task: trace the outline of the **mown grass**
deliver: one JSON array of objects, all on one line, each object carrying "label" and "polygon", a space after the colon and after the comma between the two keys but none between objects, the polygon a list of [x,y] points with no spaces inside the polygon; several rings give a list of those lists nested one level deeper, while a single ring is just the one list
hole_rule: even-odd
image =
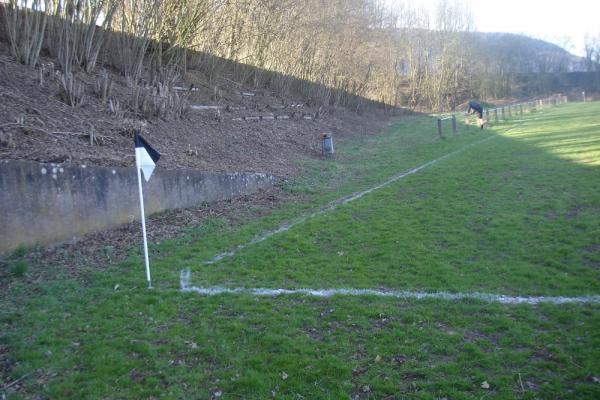
[{"label": "mown grass", "polygon": [[[315,299],[301,296],[258,298],[245,295],[204,297],[177,291],[180,269],[190,267],[196,285],[283,287],[378,287],[421,290],[478,291],[521,294],[599,294],[599,184],[597,166],[597,119],[600,103],[566,105],[522,118],[489,131],[465,130],[458,137],[438,140],[433,121],[424,117],[402,120],[385,135],[357,138],[337,146],[343,158],[310,162],[311,175],[289,184],[304,200],[285,205],[267,217],[238,226],[216,219],[180,239],[152,246],[152,267],[156,289],[145,290],[142,259],[134,255],[123,263],[100,270],[90,267],[71,277],[66,271],[41,274],[37,265],[11,277],[1,301],[0,326],[1,388],[22,377],[13,387],[0,390],[10,398],[176,398],[187,399],[446,398],[596,398],[600,397],[600,314],[598,305],[567,305],[511,306],[475,301],[421,301],[342,297]],[[211,266],[201,262],[300,215],[318,209],[337,197],[368,188],[397,173],[442,156],[496,133],[502,134],[333,211],[321,215]]]},{"label": "mown grass", "polygon": [[[436,164],[423,171],[328,213],[316,217],[268,240],[249,247],[215,265],[202,265],[203,258],[180,259],[178,263],[196,271],[197,283],[204,285],[288,287],[340,287],[412,289],[417,290],[478,291],[524,295],[571,295],[600,293],[598,270],[600,259],[596,246],[600,243],[600,182],[597,171],[580,163],[592,163],[600,159],[600,134],[593,114],[577,112],[569,119],[571,106],[549,111],[536,119],[529,119],[506,133]],[[569,154],[554,146],[550,154],[547,149],[555,143],[564,143],[568,131]],[[193,244],[183,251],[194,254]],[[160,262],[172,263],[170,258]]]}]

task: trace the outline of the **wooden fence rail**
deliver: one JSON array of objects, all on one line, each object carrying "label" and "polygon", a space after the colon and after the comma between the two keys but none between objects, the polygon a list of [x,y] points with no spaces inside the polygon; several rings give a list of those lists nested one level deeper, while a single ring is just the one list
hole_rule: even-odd
[{"label": "wooden fence rail", "polygon": [[[512,104],[510,104],[494,108],[488,108],[484,109],[484,113],[487,125],[492,122],[490,116],[493,114],[494,123],[497,123],[507,121],[511,119],[515,116],[521,116],[525,113],[530,113],[537,109],[542,109],[547,106],[555,106],[567,103],[568,99],[566,95],[561,95]],[[444,116],[439,116],[436,120],[438,134],[442,139],[444,136],[443,121],[451,120],[452,133],[457,134],[458,132],[456,118],[456,113]]]}]

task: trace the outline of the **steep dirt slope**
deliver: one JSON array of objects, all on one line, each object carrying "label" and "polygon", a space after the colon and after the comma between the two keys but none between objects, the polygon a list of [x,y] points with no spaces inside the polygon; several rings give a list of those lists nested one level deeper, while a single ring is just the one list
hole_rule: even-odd
[{"label": "steep dirt slope", "polygon": [[[5,48],[0,50],[0,159],[20,159],[44,162],[123,166],[133,165],[132,137],[134,128],[140,128],[150,143],[163,154],[159,166],[166,168],[187,168],[215,171],[256,171],[285,176],[299,172],[293,161],[301,155],[320,156],[319,134],[329,131],[336,136],[376,133],[386,126],[387,116],[379,110],[370,110],[360,115],[344,109],[322,111],[304,105],[300,99],[286,99],[278,97],[268,90],[251,89],[224,78],[219,81],[217,100],[209,86],[196,83],[193,91],[189,90],[190,82],[181,82],[178,95],[185,97],[192,107],[181,119],[164,119],[154,116],[149,117],[127,112],[122,115],[116,114],[94,94],[94,87],[99,75],[78,75],[85,87],[85,100],[81,106],[74,108],[66,104],[60,97],[60,89],[51,60],[45,58],[46,74],[41,83],[40,70],[16,64]],[[111,97],[119,101],[123,110],[132,97],[132,91],[118,75],[112,73],[113,87]],[[93,145],[90,139],[90,132],[94,135]]]}]

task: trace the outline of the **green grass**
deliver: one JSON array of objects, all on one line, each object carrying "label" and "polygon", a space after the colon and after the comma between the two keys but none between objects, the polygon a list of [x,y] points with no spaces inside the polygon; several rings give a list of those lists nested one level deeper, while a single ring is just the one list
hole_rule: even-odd
[{"label": "green grass", "polygon": [[[600,242],[600,180],[595,169],[580,164],[600,160],[600,134],[593,114],[575,114],[571,119],[567,106],[541,119],[529,120],[503,135],[476,146],[336,210],[314,218],[286,232],[243,250],[215,265],[203,266],[201,257],[175,257],[179,264],[196,271],[197,283],[204,285],[288,287],[331,287],[384,288],[419,290],[478,291],[522,295],[572,295],[600,293],[598,270],[600,259],[596,247]],[[567,131],[571,152],[564,152],[554,144],[563,142]],[[193,244],[182,250],[185,254],[196,253]],[[172,257],[160,261],[161,265],[173,264]],[[202,241],[197,244],[199,254],[206,244]],[[556,128],[557,121],[561,121],[561,129]]]},{"label": "green grass", "polygon": [[20,278],[25,276],[29,268],[29,264],[24,260],[19,260],[9,264],[9,270],[13,277]]},{"label": "green grass", "polygon": [[[487,398],[509,399],[600,398],[600,305],[565,305],[511,306],[475,301],[407,300],[337,296],[326,300],[296,296],[271,298],[227,295],[207,297],[177,291],[180,269],[191,268],[194,285],[261,287],[340,287],[499,293],[525,295],[579,295],[600,293],[600,206],[598,102],[550,108],[483,132],[462,126],[460,136],[438,140],[434,120],[422,116],[398,121],[386,134],[336,141],[336,160],[304,160],[310,173],[285,186],[299,198],[262,218],[240,224],[217,218],[176,240],[151,246],[154,289],[146,291],[142,260],[135,254],[119,265],[83,269],[75,275],[46,266],[29,266],[23,277],[1,275],[10,281],[0,298],[0,388],[22,377],[19,383],[4,391],[9,398],[244,399],[283,398],[287,399],[400,398],[438,399]],[[370,194],[249,247],[211,266],[201,262],[245,242],[261,232],[320,208],[336,198],[374,186],[396,174],[494,135],[499,135]]]}]

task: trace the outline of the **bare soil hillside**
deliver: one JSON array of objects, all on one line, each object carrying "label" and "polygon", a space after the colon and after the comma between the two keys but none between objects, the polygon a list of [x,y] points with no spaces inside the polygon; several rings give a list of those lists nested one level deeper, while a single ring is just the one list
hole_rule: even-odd
[{"label": "bare soil hillside", "polygon": [[[99,75],[76,75],[84,84],[85,97],[82,105],[74,108],[66,104],[60,96],[61,90],[50,59],[42,60],[51,69],[42,80],[40,70],[15,63],[5,47],[0,50],[0,159],[18,159],[42,162],[87,164],[109,166],[133,166],[133,128],[140,128],[147,139],[162,155],[160,166],[168,169],[187,168],[211,171],[254,171],[286,176],[298,173],[298,166],[293,162],[300,156],[320,156],[319,134],[330,131],[337,138],[350,135],[376,133],[387,125],[387,117],[381,110],[371,110],[360,115],[344,109],[318,110],[307,106],[299,99],[287,99],[276,96],[268,90],[259,90],[245,87],[224,77],[212,87],[197,81],[180,83],[181,93],[193,107],[179,120],[154,117],[149,118],[130,112],[116,114],[94,94],[94,87]],[[113,81],[112,98],[124,104],[131,100],[132,91],[118,74],[110,74]],[[185,76],[195,76],[192,71]]]}]

